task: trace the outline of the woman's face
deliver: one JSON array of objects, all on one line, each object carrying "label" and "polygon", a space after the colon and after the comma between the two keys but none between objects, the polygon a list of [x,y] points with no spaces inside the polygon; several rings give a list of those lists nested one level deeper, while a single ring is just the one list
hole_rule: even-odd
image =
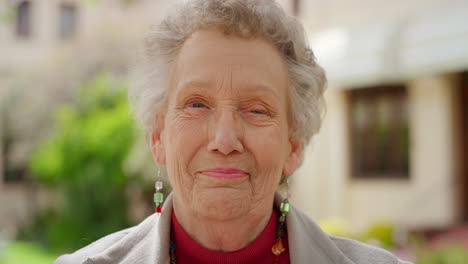
[{"label": "woman's face", "polygon": [[299,144],[291,141],[289,137],[288,108],[288,78],[285,64],[279,52],[267,41],[260,39],[246,39],[235,36],[227,36],[215,29],[196,31],[182,46],[172,72],[165,115],[156,118],[156,128],[152,136],[153,145],[152,150],[157,163],[165,164],[169,178],[174,190],[174,207],[184,207],[196,214],[223,219],[239,217],[253,210],[271,208],[274,194],[283,173],[286,177],[292,174],[299,164],[302,149]]}]

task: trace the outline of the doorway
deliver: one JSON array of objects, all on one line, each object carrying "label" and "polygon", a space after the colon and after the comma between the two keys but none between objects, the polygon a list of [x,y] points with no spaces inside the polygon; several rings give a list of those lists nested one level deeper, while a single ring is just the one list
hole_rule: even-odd
[{"label": "doorway", "polygon": [[460,141],[461,146],[460,155],[460,191],[461,221],[468,224],[468,72],[464,72],[462,75],[460,89],[460,99],[459,103],[460,107],[460,127],[461,131],[460,136]]}]

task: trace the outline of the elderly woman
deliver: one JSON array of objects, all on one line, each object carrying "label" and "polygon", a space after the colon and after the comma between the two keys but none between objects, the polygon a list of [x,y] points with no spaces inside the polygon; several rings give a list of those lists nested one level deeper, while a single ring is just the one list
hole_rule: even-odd
[{"label": "elderly woman", "polygon": [[288,263],[350,264],[355,263],[403,263],[386,251],[325,233],[311,220],[291,205],[275,190],[301,165],[303,150],[313,135],[319,131],[324,109],[323,97],[325,78],[324,71],[316,63],[312,52],[307,45],[302,26],[292,17],[286,15],[273,0],[194,0],[184,2],[147,35],[144,66],[141,70],[144,81],[130,90],[130,98],[137,116],[146,130],[155,162],[166,171],[174,190],[160,209],[137,226],[109,235],[74,253],[60,257],[55,264],[158,263],[255,263],[259,264]]}]

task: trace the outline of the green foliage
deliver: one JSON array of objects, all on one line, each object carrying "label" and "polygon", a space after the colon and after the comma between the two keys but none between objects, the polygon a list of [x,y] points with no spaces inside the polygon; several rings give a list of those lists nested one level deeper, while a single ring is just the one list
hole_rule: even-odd
[{"label": "green foliage", "polygon": [[97,0],[83,0],[84,3],[89,6],[93,6],[97,4]]},{"label": "green foliage", "polygon": [[352,238],[353,236],[350,226],[347,222],[341,219],[335,218],[329,218],[331,219],[327,219],[320,221],[319,225],[324,231],[330,234],[338,236]]},{"label": "green foliage", "polygon": [[344,221],[340,219],[328,219],[320,222],[320,226],[325,232],[342,237],[346,237],[370,244],[388,249],[393,249],[395,245],[394,240],[394,226],[392,223],[382,222],[377,222],[371,225],[366,231],[357,233],[358,232],[352,232],[349,224]]},{"label": "green foliage", "polygon": [[3,9],[0,9],[0,25],[2,24],[10,26],[16,17],[15,10],[15,6],[11,3],[7,2],[5,3],[4,4]]},{"label": "green foliage", "polygon": [[62,252],[79,248],[105,235],[128,226],[128,222],[126,217],[127,207],[125,196],[125,188],[129,178],[124,173],[123,164],[134,141],[135,134],[134,127],[125,96],[125,85],[112,81],[108,75],[101,74],[88,84],[82,87],[76,104],[72,106],[64,106],[57,110],[57,122],[56,133],[39,147],[30,160],[30,169],[39,181],[58,191],[63,200],[59,211],[53,211],[45,212],[39,219],[35,229],[28,233],[44,239],[46,243],[54,249]]},{"label": "green foliage", "polygon": [[425,252],[422,252],[418,258],[417,264],[464,264],[468,263],[468,250],[459,245],[448,245],[444,247],[439,249],[426,250]]},{"label": "green foliage", "polygon": [[378,245],[387,249],[392,249],[394,246],[394,241],[393,237],[394,231],[394,227],[391,223],[379,222],[381,223],[376,223],[371,226],[360,238],[360,240],[367,243],[371,243],[374,241],[378,243]]},{"label": "green foliage", "polygon": [[49,253],[44,249],[35,244],[29,242],[19,241],[15,241],[15,242],[8,244],[5,249],[5,253],[0,255],[0,264],[25,264],[23,263],[32,264],[49,264],[53,262],[57,257],[57,255]]}]

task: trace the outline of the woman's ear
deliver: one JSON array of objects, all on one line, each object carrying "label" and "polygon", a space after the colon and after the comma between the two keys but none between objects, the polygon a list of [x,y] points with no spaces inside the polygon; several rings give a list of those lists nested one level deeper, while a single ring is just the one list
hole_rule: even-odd
[{"label": "woman's ear", "polygon": [[165,149],[164,144],[164,120],[163,116],[158,114],[155,118],[155,123],[153,131],[150,135],[151,146],[150,147],[152,154],[154,160],[156,164],[160,165],[164,165],[166,161]]},{"label": "woman's ear", "polygon": [[290,176],[294,173],[301,163],[303,149],[302,144],[301,144],[297,141],[290,140],[290,149],[283,168],[283,173],[286,177]]}]

